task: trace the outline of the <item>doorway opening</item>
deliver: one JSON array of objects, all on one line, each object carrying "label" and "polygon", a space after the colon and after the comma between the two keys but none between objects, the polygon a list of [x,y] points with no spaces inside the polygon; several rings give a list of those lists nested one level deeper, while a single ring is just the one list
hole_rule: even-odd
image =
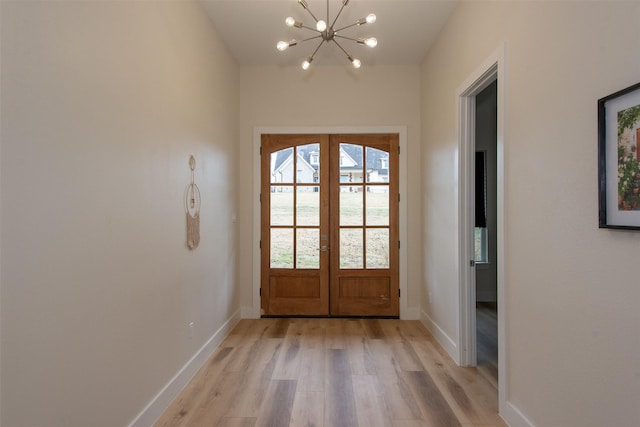
[{"label": "doorway opening", "polygon": [[[498,394],[499,410],[501,414],[509,410],[506,400],[508,382],[506,368],[508,360],[506,335],[505,235],[504,189],[505,185],[504,126],[504,68],[505,48],[502,44],[457,90],[459,113],[459,214],[459,351],[458,355],[460,366],[477,366],[478,362],[497,366],[493,367]],[[479,348],[485,349],[487,334],[497,345],[497,362],[495,358],[495,344],[489,344],[493,347],[494,361],[488,362],[482,358],[487,355],[478,353]],[[483,135],[478,130],[479,122],[490,122],[495,128],[495,133],[487,137],[489,144],[482,141]],[[489,117],[482,117],[482,109],[486,106],[479,106],[477,101],[487,102],[483,98],[490,98]],[[478,335],[485,319],[494,324],[484,336]],[[484,168],[484,174],[476,174],[476,160],[479,168]],[[491,276],[486,286],[484,276]],[[484,311],[486,304],[491,310]],[[488,190],[495,191],[491,197]],[[482,220],[476,223],[477,216]]]},{"label": "doorway opening", "polygon": [[475,198],[474,217],[475,280],[476,286],[475,296],[476,302],[476,358],[478,370],[498,389],[498,374],[497,289],[497,121],[497,79],[475,96],[475,153],[474,194]]},{"label": "doorway opening", "polygon": [[261,316],[374,316],[399,317],[399,134],[262,134],[261,139],[261,219],[260,238],[261,257],[260,282]]}]

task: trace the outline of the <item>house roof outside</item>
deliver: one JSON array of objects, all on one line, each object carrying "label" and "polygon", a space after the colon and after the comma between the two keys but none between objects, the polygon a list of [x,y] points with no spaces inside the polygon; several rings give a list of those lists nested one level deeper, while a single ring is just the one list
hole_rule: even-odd
[{"label": "house roof outside", "polygon": [[[385,151],[369,148],[366,153],[366,169],[369,171],[377,171],[381,175],[388,175],[388,162],[383,162],[383,159],[388,159],[389,155]],[[362,169],[363,155],[363,146],[352,144],[341,144],[341,148],[356,164],[353,166],[347,166],[341,167],[341,170],[351,170],[353,171]],[[317,144],[297,146],[298,155],[315,170],[318,170],[319,165],[311,161],[311,154],[318,153],[319,149]],[[293,154],[293,148],[287,148],[277,152],[275,161],[272,167],[273,172],[279,170],[283,165]]]}]

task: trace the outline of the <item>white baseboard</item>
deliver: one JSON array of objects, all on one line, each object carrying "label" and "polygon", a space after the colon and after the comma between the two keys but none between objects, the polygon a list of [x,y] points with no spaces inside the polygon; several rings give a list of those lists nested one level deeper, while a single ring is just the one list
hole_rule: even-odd
[{"label": "white baseboard", "polygon": [[178,395],[209,358],[224,339],[240,320],[240,311],[236,311],[213,335],[200,349],[180,370],[129,425],[129,427],[150,427],[160,417]]},{"label": "white baseboard", "polygon": [[500,408],[500,412],[499,414],[507,424],[510,427],[536,427],[519,409],[509,402],[507,402]]},{"label": "white baseboard", "polygon": [[420,321],[421,321],[434,337],[438,343],[442,346],[452,359],[459,365],[459,356],[458,352],[457,345],[454,340],[449,337],[429,316],[425,311],[421,311]]}]

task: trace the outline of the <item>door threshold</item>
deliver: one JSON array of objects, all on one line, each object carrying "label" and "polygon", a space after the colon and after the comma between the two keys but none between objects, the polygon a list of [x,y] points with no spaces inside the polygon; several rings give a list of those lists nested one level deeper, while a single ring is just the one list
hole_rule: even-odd
[{"label": "door threshold", "polygon": [[376,316],[374,315],[370,316],[354,315],[313,315],[262,315],[261,318],[312,318],[335,319],[395,319],[399,319],[399,316]]}]

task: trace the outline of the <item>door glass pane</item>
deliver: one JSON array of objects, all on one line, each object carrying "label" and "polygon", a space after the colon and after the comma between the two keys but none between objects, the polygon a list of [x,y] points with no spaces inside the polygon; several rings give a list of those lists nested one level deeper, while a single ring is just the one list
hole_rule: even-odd
[{"label": "door glass pane", "polygon": [[303,226],[319,226],[320,207],[319,203],[320,187],[316,186],[297,186],[296,211],[296,224]]},{"label": "door glass pane", "polygon": [[363,268],[363,229],[340,229],[340,268],[347,269],[351,268],[358,269]]},{"label": "door glass pane", "polygon": [[271,225],[293,225],[293,186],[271,186],[270,201],[270,217]]},{"label": "door glass pane", "polygon": [[366,229],[366,268],[370,269],[381,268],[389,268],[389,230],[385,228],[386,229]]},{"label": "door glass pane", "polygon": [[488,263],[488,229],[485,227],[475,227],[475,263]]},{"label": "door glass pane", "polygon": [[270,239],[271,243],[270,254],[270,264],[271,268],[286,268],[293,269],[293,254],[294,250],[293,235],[293,228],[277,229],[273,229],[272,227]]},{"label": "door glass pane", "polygon": [[293,148],[288,148],[271,153],[270,166],[271,183],[293,183],[293,163],[292,159],[293,153]]},{"label": "door glass pane", "polygon": [[320,244],[319,239],[319,229],[297,229],[296,252],[296,268],[301,269],[319,269],[319,248]]},{"label": "door glass pane", "polygon": [[358,186],[354,187],[341,187],[340,198],[340,226],[351,225],[363,225],[363,192],[359,191],[349,191],[350,189],[355,190],[363,186]]},{"label": "door glass pane", "polygon": [[389,185],[383,185],[381,186],[367,186],[366,199],[366,225],[382,225],[389,226]]},{"label": "door glass pane", "polygon": [[347,183],[363,183],[363,167],[362,163],[363,157],[363,148],[359,145],[341,143],[340,146],[340,156],[339,160],[340,176],[340,182]]},{"label": "door glass pane", "polygon": [[296,159],[296,183],[319,183],[320,153],[319,144],[309,144],[296,147],[297,154]]},{"label": "door glass pane", "polygon": [[384,151],[369,147],[366,147],[366,182],[368,183],[389,182],[389,154]]}]

